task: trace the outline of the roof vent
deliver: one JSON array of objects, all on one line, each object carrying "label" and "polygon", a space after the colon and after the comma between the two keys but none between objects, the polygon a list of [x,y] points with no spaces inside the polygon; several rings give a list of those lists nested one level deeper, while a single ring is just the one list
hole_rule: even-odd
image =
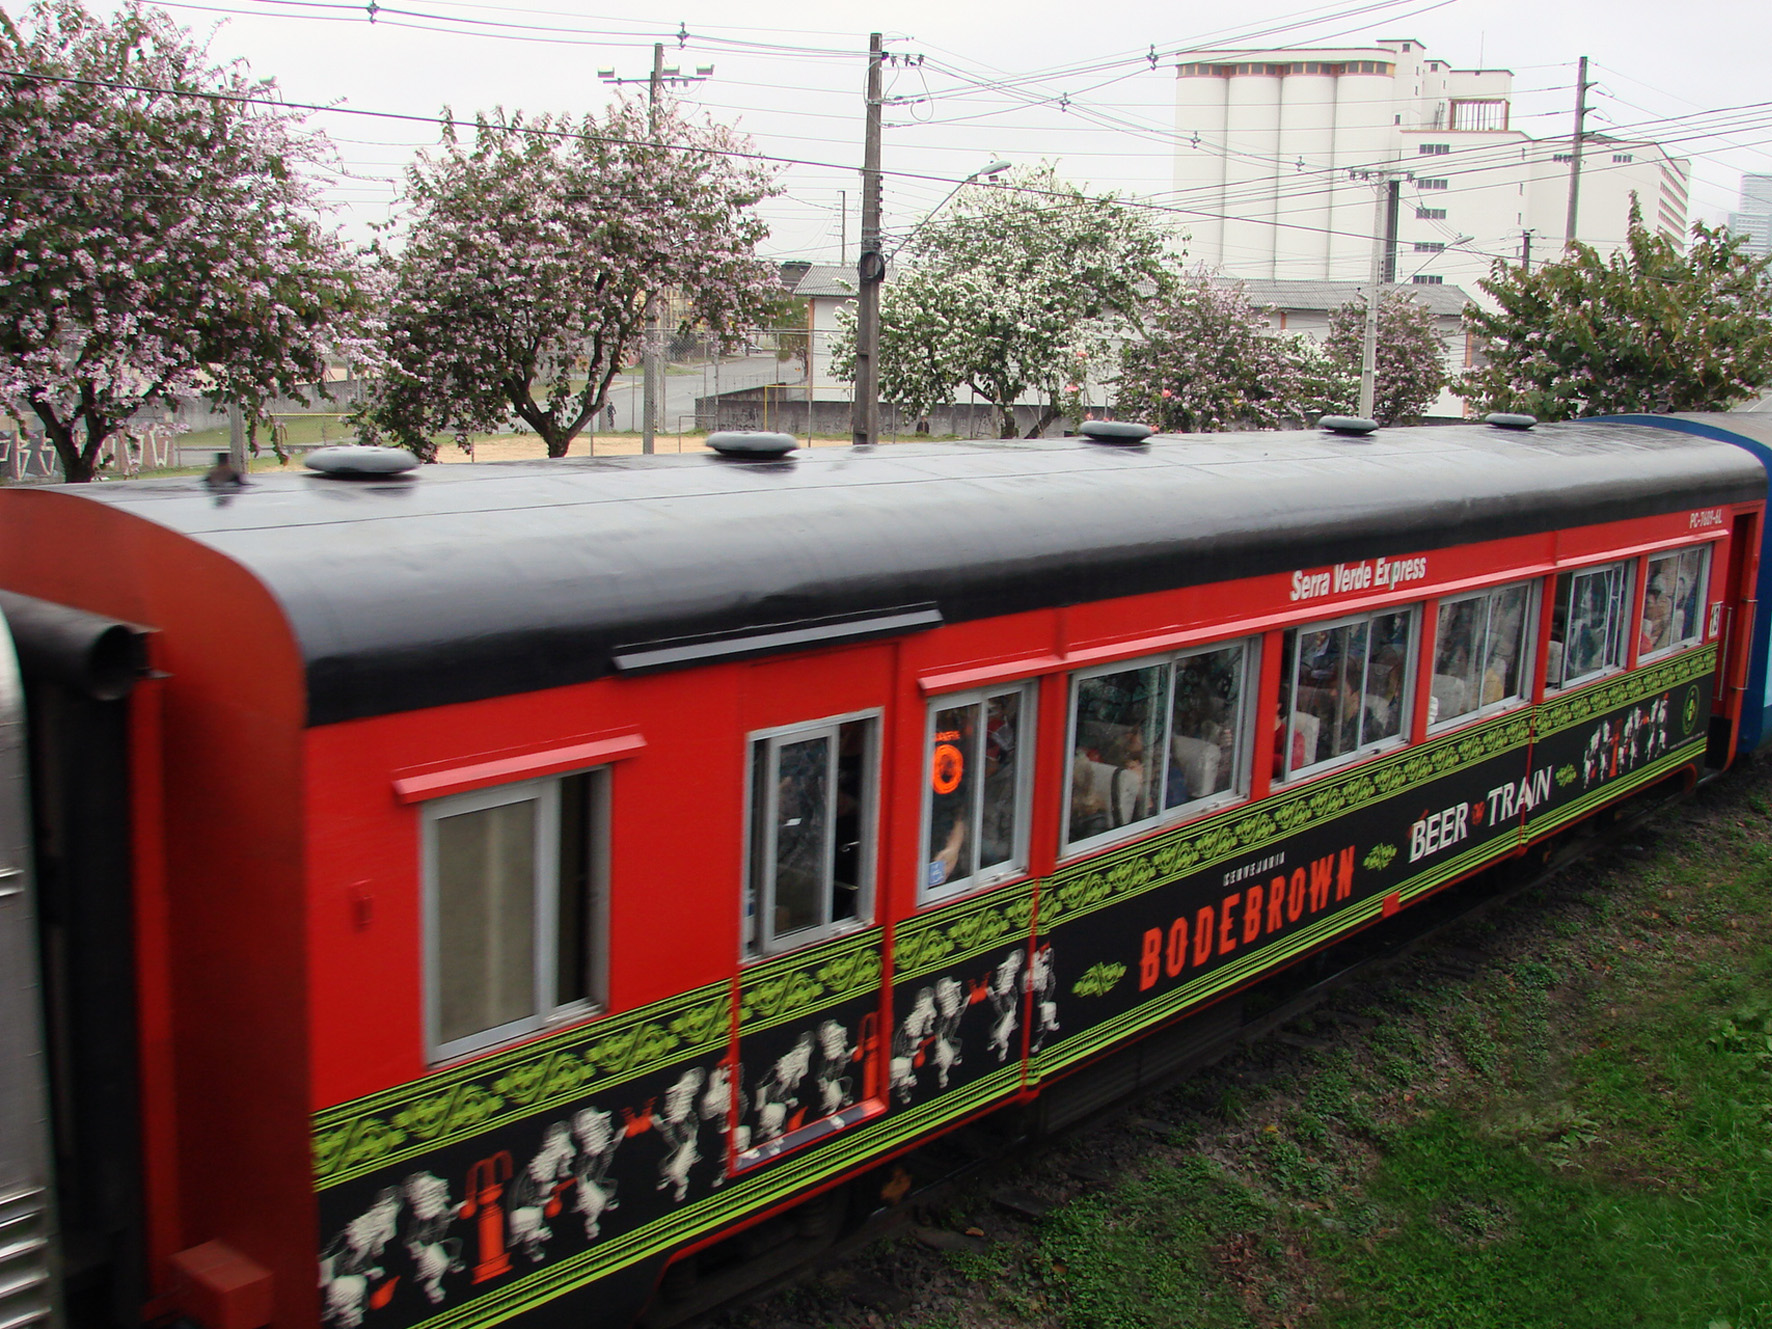
[{"label": "roof vent", "polygon": [[364,445],[342,445],[318,448],[306,453],[303,463],[309,468],[329,477],[345,479],[377,478],[405,474],[421,464],[417,456],[405,449]]},{"label": "roof vent", "polygon": [[798,445],[796,436],[786,433],[758,431],[717,431],[707,436],[707,446],[723,457],[745,460],[774,460],[782,457]]},{"label": "roof vent", "polygon": [[1093,443],[1117,446],[1134,446],[1142,443],[1155,432],[1147,426],[1131,422],[1090,420],[1082,423],[1079,431],[1082,437]]},{"label": "roof vent", "polygon": [[1508,430],[1519,431],[1530,430],[1538,421],[1535,416],[1528,414],[1504,413],[1491,413],[1485,416],[1485,423],[1493,427]]},{"label": "roof vent", "polygon": [[1377,422],[1367,418],[1351,416],[1325,415],[1318,422],[1321,429],[1335,434],[1349,436],[1366,436],[1375,432],[1379,427]]}]

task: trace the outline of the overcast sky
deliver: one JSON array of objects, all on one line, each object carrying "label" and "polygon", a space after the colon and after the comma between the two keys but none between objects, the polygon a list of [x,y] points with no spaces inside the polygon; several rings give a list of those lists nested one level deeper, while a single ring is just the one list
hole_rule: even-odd
[{"label": "overcast sky", "polygon": [[[354,236],[396,211],[401,169],[416,147],[437,142],[434,118],[446,104],[459,116],[500,106],[532,113],[594,111],[613,94],[598,70],[644,79],[655,40],[667,42],[666,64],[713,67],[713,76],[679,93],[708,116],[748,132],[761,152],[783,159],[780,197],[770,202],[768,256],[836,263],[846,190],[850,262],[857,242],[866,34],[879,29],[900,61],[888,70],[885,148],[887,230],[903,234],[965,175],[999,159],[1028,164],[1049,158],[1074,181],[1172,205],[1177,53],[1210,46],[1357,44],[1390,37],[1413,37],[1455,68],[1505,68],[1514,72],[1513,125],[1537,137],[1570,132],[1577,58],[1590,56],[1590,129],[1652,136],[1693,161],[1693,217],[1719,222],[1735,203],[1741,173],[1772,173],[1772,4],[1765,0],[1697,0],[1680,6],[1637,0],[1443,0],[1439,3],[1301,5],[1303,0],[1246,0],[1236,5],[1177,5],[1138,0],[905,0],[889,6],[688,0],[669,10],[637,6],[618,18],[556,0],[390,0],[371,24],[367,6],[334,0],[218,0],[164,6],[200,36],[214,27],[212,55],[245,58],[255,75],[275,77],[288,101],[334,107],[310,119],[336,143],[344,172],[326,190]],[[1185,211],[1167,214],[1185,230]]]}]

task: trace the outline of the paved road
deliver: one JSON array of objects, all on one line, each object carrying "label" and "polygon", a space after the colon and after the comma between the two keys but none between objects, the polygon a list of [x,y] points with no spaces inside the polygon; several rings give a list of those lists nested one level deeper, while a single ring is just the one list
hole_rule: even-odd
[{"label": "paved road", "polygon": [[[672,433],[694,426],[695,398],[714,392],[715,367],[711,364],[704,366],[669,366],[665,378],[665,397],[661,432]],[[718,364],[718,386],[723,393],[799,377],[799,365],[777,361],[773,355],[728,358]],[[642,382],[638,372],[621,375],[610,387],[609,401],[616,407],[616,429],[626,431],[641,428]]]}]

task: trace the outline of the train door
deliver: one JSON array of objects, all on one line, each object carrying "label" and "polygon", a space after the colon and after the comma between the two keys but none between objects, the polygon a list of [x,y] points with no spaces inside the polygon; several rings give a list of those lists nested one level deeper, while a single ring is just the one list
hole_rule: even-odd
[{"label": "train door", "polygon": [[60,1320],[59,1290],[52,1261],[54,1219],[45,1040],[38,958],[35,890],[30,851],[24,697],[10,634],[0,612],[0,1326],[53,1325]]},{"label": "train door", "polygon": [[1709,598],[1713,604],[1720,600],[1721,620],[1713,629],[1719,648],[1706,759],[1707,768],[1720,769],[1728,765],[1740,742],[1753,743],[1758,737],[1758,723],[1747,733],[1749,715],[1756,721],[1761,711],[1772,707],[1772,698],[1748,695],[1757,612],[1756,587],[1758,576],[1760,513],[1746,513],[1735,516],[1728,546],[1727,566],[1713,573],[1723,579]]}]

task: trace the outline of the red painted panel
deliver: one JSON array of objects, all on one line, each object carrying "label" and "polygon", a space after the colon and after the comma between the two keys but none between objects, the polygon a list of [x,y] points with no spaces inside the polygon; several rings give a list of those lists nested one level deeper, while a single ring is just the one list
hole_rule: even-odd
[{"label": "red painted panel", "polygon": [[[218,1239],[274,1272],[277,1323],[313,1323],[318,1319],[308,1107],[305,949],[302,924],[301,673],[293,640],[278,605],[251,576],[216,552],[107,505],[51,489],[0,490],[0,563],[8,589],[155,627],[153,662],[169,676],[151,685],[159,700],[160,749],[133,755],[141,799],[134,815],[152,820],[163,803],[160,836],[144,830],[134,848],[151,856],[159,839],[163,860],[139,865],[144,896],[136,962],[141,984],[143,1082],[149,1096],[145,1152],[154,1255]],[[177,1195],[165,1193],[169,1149],[176,1153]],[[137,741],[153,742],[156,725],[146,717],[133,730]],[[168,1102],[168,1078],[177,1113],[176,1130],[158,1117]],[[171,1275],[163,1263],[152,1271],[153,1285],[164,1291]],[[158,791],[142,769],[148,762],[159,765]],[[151,896],[163,880],[163,905]]]}]

